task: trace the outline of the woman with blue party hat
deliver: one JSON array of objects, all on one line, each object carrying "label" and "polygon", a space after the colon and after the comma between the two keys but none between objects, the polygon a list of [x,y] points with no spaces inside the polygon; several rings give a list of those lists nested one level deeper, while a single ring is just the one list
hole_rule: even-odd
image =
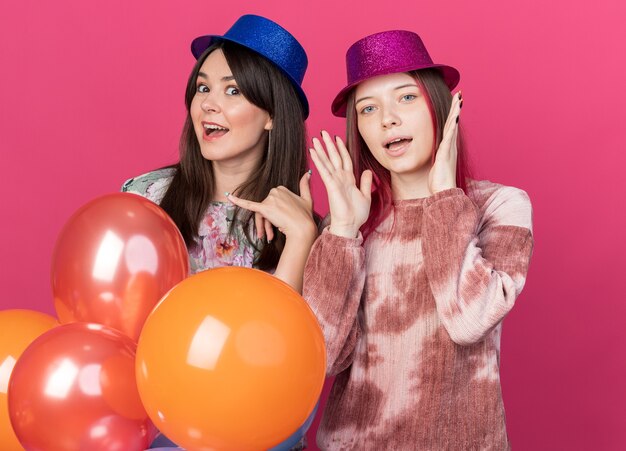
[{"label": "woman with blue party hat", "polygon": [[[260,16],[244,15],[223,35],[209,35],[196,38],[190,46],[197,61],[188,80],[185,98],[187,114],[180,142],[180,159],[178,163],[128,180],[123,186],[123,191],[138,193],[158,203],[175,221],[188,247],[192,273],[215,267],[228,266],[253,267],[271,272],[301,292],[303,266],[316,233],[307,169],[305,120],[309,111],[307,99],[301,86],[307,65],[307,55],[297,40],[278,24]],[[263,206],[254,213],[234,205],[246,200],[257,201]]]},{"label": "woman with blue party hat", "polygon": [[[185,96],[187,114],[180,142],[180,159],[176,164],[127,180],[121,190],[142,195],[160,205],[172,218],[180,230],[187,245],[192,274],[207,269],[225,266],[253,267],[272,273],[301,293],[304,266],[311,246],[318,234],[309,187],[310,173],[307,169],[305,120],[309,112],[308,102],[301,85],[307,66],[307,56],[299,42],[286,30],[271,20],[255,15],[244,15],[223,35],[209,35],[196,38],[190,46],[197,61],[188,79]],[[309,423],[276,449],[305,449],[304,434]],[[168,446],[174,444],[161,435],[152,446]]]}]

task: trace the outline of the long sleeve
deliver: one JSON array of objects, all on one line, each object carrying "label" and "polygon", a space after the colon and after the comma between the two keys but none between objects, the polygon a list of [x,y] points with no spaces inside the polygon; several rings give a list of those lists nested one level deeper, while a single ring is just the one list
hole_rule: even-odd
[{"label": "long sleeve", "polygon": [[461,345],[468,345],[480,341],[496,326],[500,323],[513,306],[524,285],[533,246],[532,227],[532,211],[530,201],[525,192],[512,187],[502,187],[493,193],[480,209],[458,188],[440,192],[428,199],[425,204],[423,245],[424,261],[429,281],[435,300],[439,317],[453,341]]},{"label": "long sleeve", "polygon": [[315,313],[325,337],[327,352],[327,375],[334,375],[342,371],[352,363],[354,352],[360,333],[357,314],[365,280],[364,253],[361,237],[351,239],[333,235],[325,229],[314,244],[312,248],[304,270],[303,296]]}]

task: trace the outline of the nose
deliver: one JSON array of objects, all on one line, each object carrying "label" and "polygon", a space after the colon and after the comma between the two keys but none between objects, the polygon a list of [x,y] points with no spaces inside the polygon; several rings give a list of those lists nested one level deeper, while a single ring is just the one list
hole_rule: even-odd
[{"label": "nose", "polygon": [[382,127],[385,129],[400,125],[401,123],[400,117],[398,116],[393,108],[384,108],[381,120]]},{"label": "nose", "polygon": [[220,110],[219,104],[213,96],[211,94],[213,93],[207,93],[202,100],[201,105],[202,110],[205,112],[219,112]]}]

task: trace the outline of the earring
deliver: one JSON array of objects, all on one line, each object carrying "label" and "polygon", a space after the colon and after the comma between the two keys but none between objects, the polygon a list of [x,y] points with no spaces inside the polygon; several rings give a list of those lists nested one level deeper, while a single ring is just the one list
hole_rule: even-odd
[{"label": "earring", "polygon": [[269,159],[269,155],[272,147],[272,129],[269,129],[268,134],[268,141],[267,156]]}]

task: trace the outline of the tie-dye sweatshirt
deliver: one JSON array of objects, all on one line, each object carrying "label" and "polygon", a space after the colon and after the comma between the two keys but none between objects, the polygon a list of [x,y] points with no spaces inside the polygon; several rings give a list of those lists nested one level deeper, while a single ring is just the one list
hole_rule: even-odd
[{"label": "tie-dye sweatshirt", "polygon": [[525,192],[486,181],[471,181],[467,194],[460,189],[446,190],[427,198],[394,202],[392,214],[363,242],[362,236],[352,239],[332,235],[326,228],[314,244],[305,269],[304,297],[315,312],[326,338],[328,362],[327,373],[336,377],[318,434],[318,445],[325,450],[498,450],[509,449],[499,375],[499,357],[502,320],[511,309],[524,285],[533,245],[531,204]]}]

